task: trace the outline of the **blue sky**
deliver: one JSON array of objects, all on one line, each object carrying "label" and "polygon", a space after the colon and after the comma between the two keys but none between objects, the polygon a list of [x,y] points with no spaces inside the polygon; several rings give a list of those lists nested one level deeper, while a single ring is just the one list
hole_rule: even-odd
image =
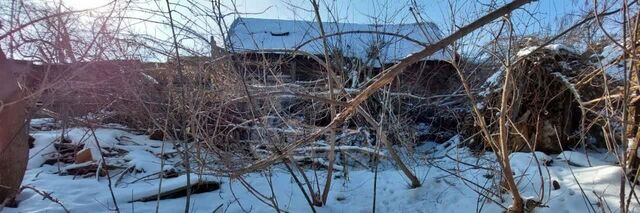
[{"label": "blue sky", "polygon": [[[376,22],[391,23],[410,23],[415,21],[409,9],[411,0],[320,0],[323,21],[334,21],[354,23],[372,23]],[[539,0],[525,6],[523,10],[517,10],[512,17],[516,27],[517,35],[557,31],[563,21],[567,25],[578,20],[576,15],[583,14],[588,10],[593,10],[593,0]],[[420,14],[425,20],[435,22],[446,35],[455,29],[450,17],[453,8],[455,16],[455,26],[461,27],[492,10],[488,5],[493,2],[500,6],[506,4],[510,0],[416,0]],[[223,0],[227,6],[235,4],[236,10],[246,17],[253,17],[279,19],[313,20],[314,17],[309,0]],[[143,23],[132,26],[135,31],[157,37],[169,41],[170,32],[166,26],[150,23]],[[203,14],[185,17],[176,16],[183,22],[210,22],[202,24],[199,32],[206,34],[205,39],[210,35],[220,36],[218,30],[208,17]],[[110,2],[112,0],[46,0],[50,1],[61,1],[70,6],[80,9],[90,8]],[[148,0],[149,5],[139,5],[148,9],[166,11],[166,6],[163,1],[155,0]],[[205,52],[208,45],[198,42],[208,42],[185,39],[180,41],[185,45],[195,47],[204,47],[201,51]],[[475,31],[479,39],[469,43],[482,43],[490,38],[484,32]],[[205,5],[210,5],[209,0],[170,0],[171,2],[186,5],[188,1],[195,1]],[[158,21],[167,21],[165,17],[158,16],[138,15]],[[227,24],[233,22],[233,17],[228,17]],[[330,15],[329,10],[334,11]]]},{"label": "blue sky", "polygon": [[[412,22],[413,19],[409,11],[409,0],[380,0],[376,1],[366,0],[327,0],[328,3],[322,8],[323,16],[327,17],[327,6],[337,12],[340,20],[355,23],[372,23],[372,16],[389,16],[392,22]],[[288,19],[302,19],[306,20],[313,19],[313,14],[300,8],[310,8],[310,3],[306,0],[264,0],[260,1],[252,0],[237,0],[239,12],[253,13],[263,12],[259,14],[249,14],[246,16],[265,18]],[[586,8],[591,9],[592,1],[586,0],[540,0],[530,4],[525,7],[528,11],[537,13],[539,14],[535,16],[541,20],[534,22],[543,27],[558,23],[564,18],[566,14],[579,14]],[[418,1],[420,14],[427,20],[432,21],[441,26],[445,26],[450,25],[450,16],[451,12],[449,1],[429,0]],[[487,11],[488,7],[485,4],[491,1],[460,0],[458,1],[452,1],[456,10],[456,14],[458,21],[467,22],[479,16],[480,12]],[[520,11],[519,14],[528,17],[524,12]],[[498,1],[502,5],[507,1]]]},{"label": "blue sky", "polygon": [[[325,4],[321,5],[322,16],[328,20],[328,7],[335,13],[341,21],[355,23],[369,23],[373,22],[371,17],[385,17],[395,23],[414,21],[409,11],[410,0],[322,0]],[[292,19],[313,20],[313,13],[308,10],[312,7],[308,0],[224,0],[228,6],[235,2],[238,12],[246,13],[242,16],[279,19]],[[592,0],[539,0],[524,7],[529,11],[538,13],[537,17],[542,25],[547,25],[557,23],[567,14],[578,14],[585,9],[592,9]],[[449,25],[451,9],[448,0],[417,0],[420,12],[423,17],[441,26]],[[452,0],[458,21],[467,22],[479,16],[479,12],[484,12],[488,10],[487,3],[495,1],[502,6],[507,0]],[[109,2],[112,0],[45,0],[49,1],[61,1],[68,5],[77,9],[83,9],[95,7]],[[185,2],[188,0],[169,0],[173,3]],[[163,6],[164,1],[157,1]],[[194,0],[199,1],[208,2],[208,0]],[[156,7],[155,2],[151,7]]]}]

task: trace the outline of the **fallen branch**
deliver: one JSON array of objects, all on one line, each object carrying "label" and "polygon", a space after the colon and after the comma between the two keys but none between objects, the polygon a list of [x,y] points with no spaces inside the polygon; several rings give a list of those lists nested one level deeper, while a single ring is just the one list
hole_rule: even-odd
[{"label": "fallen branch", "polygon": [[[374,149],[366,147],[352,146],[336,146],[334,151],[358,151],[374,155],[378,155],[380,157],[386,158],[386,155],[383,153]],[[322,146],[324,147],[308,147],[300,148],[293,150],[296,152],[326,152],[330,150],[330,147],[326,146]]]},{"label": "fallen branch", "polygon": [[[293,160],[297,162],[308,160],[312,162],[323,166],[327,168],[329,167],[329,162],[323,158],[318,157],[302,156],[293,156]],[[337,165],[333,165],[333,169],[336,170],[342,171],[345,169],[341,166]]]}]

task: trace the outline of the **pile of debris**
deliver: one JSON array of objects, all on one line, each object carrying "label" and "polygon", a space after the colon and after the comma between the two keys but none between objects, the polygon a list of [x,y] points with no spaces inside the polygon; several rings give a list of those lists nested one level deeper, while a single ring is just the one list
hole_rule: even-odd
[{"label": "pile of debris", "polygon": [[43,172],[58,175],[61,179],[70,178],[95,178],[99,181],[107,179],[116,191],[129,185],[147,182],[153,182],[163,179],[168,180],[169,184],[163,186],[161,191],[157,188],[149,189],[138,189],[139,192],[129,198],[129,202],[143,202],[182,197],[186,195],[188,187],[192,194],[208,192],[220,189],[221,183],[211,178],[192,177],[191,185],[187,184],[185,177],[186,170],[178,153],[179,151],[173,143],[160,141],[152,139],[162,139],[163,134],[155,130],[152,135],[144,135],[139,132],[132,132],[111,128],[107,125],[103,128],[94,129],[80,127],[62,128],[55,119],[47,118],[34,119],[31,123],[33,142],[30,152],[30,169],[39,169]]},{"label": "pile of debris", "polygon": [[90,148],[86,147],[84,143],[73,143],[70,139],[61,137],[53,142],[53,147],[55,148],[55,152],[48,153],[44,155],[45,159],[43,165],[60,165],[61,167],[59,175],[68,175],[84,177],[99,176],[105,176],[108,174],[108,170],[123,169],[127,167],[121,165],[112,165],[102,162],[102,157],[123,157],[127,152],[126,150],[108,147],[104,147],[102,151],[102,156],[94,156]]},{"label": "pile of debris", "polygon": [[[498,121],[506,70],[510,69],[510,81],[507,86],[513,88],[506,98],[508,98],[507,114],[509,132],[508,143],[512,151],[528,151],[535,150],[550,153],[559,153],[564,149],[574,148],[578,146],[593,145],[588,143],[602,140],[588,140],[589,137],[597,136],[597,134],[591,134],[590,130],[595,129],[602,115],[595,105],[585,106],[591,100],[596,100],[604,95],[607,82],[601,66],[594,62],[594,57],[583,55],[572,49],[562,45],[548,45],[542,48],[534,46],[524,48],[518,52],[516,62],[507,68],[503,67],[491,76],[482,87],[481,97],[476,107],[480,110],[494,139],[498,140]],[[484,149],[489,147],[480,136],[478,127],[474,124],[467,124],[467,136],[474,136],[470,143],[472,147],[478,149]]]}]

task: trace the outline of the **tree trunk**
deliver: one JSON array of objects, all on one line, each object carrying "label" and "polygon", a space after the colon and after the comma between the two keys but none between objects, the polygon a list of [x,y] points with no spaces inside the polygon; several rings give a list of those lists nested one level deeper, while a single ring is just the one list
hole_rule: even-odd
[{"label": "tree trunk", "polygon": [[11,72],[9,65],[2,52],[0,50],[0,203],[4,203],[6,199],[11,199],[17,194],[26,169],[28,158],[28,138],[26,122],[26,103],[22,100],[23,96],[16,79]]},{"label": "tree trunk", "polygon": [[[636,182],[639,166],[640,168],[640,160],[638,157],[638,149],[640,137],[639,125],[640,119],[640,102],[636,102],[629,106],[627,110],[627,122],[626,135],[623,137],[629,141],[622,141],[630,146],[628,148],[626,167],[627,165],[627,174],[632,181]],[[630,77],[629,82],[630,86],[640,85],[640,64],[637,63],[637,54],[640,50],[637,46],[638,38],[640,35],[640,16],[636,16],[631,26],[632,28],[629,37],[631,44],[629,44],[631,53],[624,58],[632,59],[627,63],[630,63],[629,68]],[[630,94],[627,94],[627,97],[632,97],[638,94],[638,90],[635,89],[630,91]]]}]

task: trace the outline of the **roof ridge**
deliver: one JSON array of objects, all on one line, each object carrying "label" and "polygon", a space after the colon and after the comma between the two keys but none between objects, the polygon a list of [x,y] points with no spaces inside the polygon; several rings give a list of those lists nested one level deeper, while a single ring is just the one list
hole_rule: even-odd
[{"label": "roof ridge", "polygon": [[[361,23],[345,22],[323,21],[323,23],[336,23],[340,24],[359,25],[377,25],[392,26],[413,25],[418,25],[422,24],[431,25],[435,25],[435,23],[430,21],[415,22],[405,23]],[[249,17],[237,17],[233,22],[235,23],[236,21],[243,20],[269,21],[288,22],[299,22],[314,23],[316,22],[312,20],[294,19],[287,19],[271,18]]]}]

